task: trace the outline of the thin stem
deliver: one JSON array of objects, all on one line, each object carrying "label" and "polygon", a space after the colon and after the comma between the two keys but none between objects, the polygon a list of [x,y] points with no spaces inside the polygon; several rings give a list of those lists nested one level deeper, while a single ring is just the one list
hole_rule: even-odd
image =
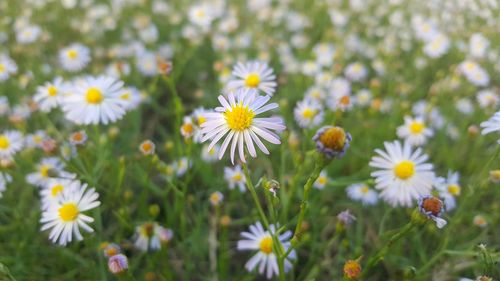
[{"label": "thin stem", "polygon": [[242,164],[244,172],[247,188],[248,188],[251,194],[258,211],[260,217],[265,227],[269,230],[269,223],[262,207],[259,199],[252,182],[250,177],[246,163]]}]

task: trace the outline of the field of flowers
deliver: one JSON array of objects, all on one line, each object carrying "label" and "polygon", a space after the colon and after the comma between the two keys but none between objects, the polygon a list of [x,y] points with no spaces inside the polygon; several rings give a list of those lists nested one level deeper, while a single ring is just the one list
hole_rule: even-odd
[{"label": "field of flowers", "polygon": [[496,0],[141,0],[1,0],[0,13],[0,280],[91,280],[242,280],[445,280],[500,280],[500,3]]}]

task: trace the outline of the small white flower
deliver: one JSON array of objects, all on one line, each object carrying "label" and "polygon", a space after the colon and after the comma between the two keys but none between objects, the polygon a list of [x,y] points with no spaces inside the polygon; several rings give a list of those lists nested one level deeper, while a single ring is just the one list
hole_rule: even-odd
[{"label": "small white flower", "polygon": [[[265,274],[267,279],[271,279],[275,275],[279,275],[278,263],[277,262],[277,257],[273,250],[273,241],[272,236],[275,232],[277,228],[273,225],[269,225],[270,229],[265,231],[260,221],[249,227],[250,232],[241,232],[241,236],[245,239],[238,241],[237,248],[239,250],[247,250],[258,251],[245,265],[245,267],[249,272],[253,271],[257,266],[259,274]],[[289,241],[292,235],[292,231],[287,231],[277,237],[285,252],[292,245]],[[292,250],[289,255],[284,261],[284,270],[287,272],[292,269],[292,265],[291,260],[296,259],[296,254],[294,250]]]},{"label": "small white flower", "polygon": [[403,125],[397,128],[397,133],[398,137],[402,138],[410,144],[414,146],[420,146],[426,143],[427,139],[433,135],[433,131],[427,127],[422,117],[417,117],[413,118],[406,115],[404,119],[405,123]]},{"label": "small white flower", "polygon": [[0,54],[0,82],[3,81],[7,80],[10,76],[16,73],[17,73],[18,68],[16,64],[10,57],[5,54]]},{"label": "small white flower", "polygon": [[82,69],[87,66],[91,59],[90,54],[90,49],[83,45],[78,43],[75,43],[63,49],[59,52],[59,59],[60,63],[65,70],[72,72],[76,72]]},{"label": "small white flower", "polygon": [[425,153],[424,155],[419,147],[413,152],[409,143],[402,144],[398,141],[386,142],[384,144],[386,151],[379,149],[374,150],[379,155],[372,157],[369,165],[380,170],[370,173],[375,179],[375,188],[381,190],[380,197],[393,206],[402,206],[409,207],[413,205],[416,200],[422,196],[430,193],[435,176],[433,170],[433,165],[426,162],[428,157]]},{"label": "small white flower", "polygon": [[229,91],[233,90],[244,89],[256,89],[262,91],[268,95],[272,96],[275,91],[277,84],[275,81],[276,77],[273,73],[273,69],[268,66],[267,63],[256,61],[244,63],[237,63],[232,72],[234,79],[229,81],[227,87]]},{"label": "small white flower", "polygon": [[323,109],[320,103],[315,100],[307,98],[298,102],[294,110],[294,116],[296,121],[301,128],[311,128],[319,125],[324,121],[324,116]]},{"label": "small white flower", "polygon": [[87,190],[87,184],[82,184],[78,181],[71,185],[71,188],[65,188],[60,194],[57,200],[48,207],[42,214],[40,221],[42,224],[41,231],[51,229],[49,239],[54,243],[64,246],[73,240],[73,236],[78,240],[82,240],[83,238],[80,232],[80,227],[89,233],[94,231],[88,224],[94,222],[93,218],[88,216],[83,213],[99,206],[101,202],[97,201],[99,196],[93,188]]},{"label": "small white flower", "polygon": [[53,82],[48,82],[43,85],[38,87],[36,93],[33,98],[43,112],[48,112],[61,104],[62,98],[65,93],[65,88],[63,83],[63,79],[60,77],[56,77]]},{"label": "small white flower", "polygon": [[11,157],[15,154],[22,149],[24,142],[22,134],[18,131],[10,130],[9,131],[5,131],[1,133],[0,134],[0,158],[7,157]]},{"label": "small white flower", "polygon": [[313,186],[314,187],[318,189],[323,189],[325,186],[331,179],[329,178],[326,170],[322,170],[324,171],[321,171],[319,176],[314,183]]},{"label": "small white flower", "polygon": [[235,187],[238,187],[241,192],[245,192],[246,190],[246,178],[243,172],[241,166],[237,165],[233,167],[225,167],[224,170],[224,177],[225,179],[228,183],[229,187],[232,191]]},{"label": "small white flower", "polygon": [[353,184],[347,187],[347,195],[353,200],[362,202],[363,205],[375,205],[378,201],[378,193],[374,190],[369,188],[367,184],[361,183],[356,183],[358,184]]},{"label": "small white flower", "polygon": [[[489,120],[482,122],[480,125],[482,129],[483,127],[482,133],[483,135],[488,134],[492,132],[500,131],[500,111],[497,111]],[[500,143],[500,137],[498,140],[498,143]]]}]

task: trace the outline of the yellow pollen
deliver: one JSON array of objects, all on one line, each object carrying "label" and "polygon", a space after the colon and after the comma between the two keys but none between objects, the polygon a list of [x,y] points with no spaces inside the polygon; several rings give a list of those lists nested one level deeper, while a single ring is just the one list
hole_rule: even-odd
[{"label": "yellow pollen", "polygon": [[325,177],[319,177],[318,179],[318,183],[322,185],[326,184],[327,180],[327,178]]},{"label": "yellow pollen", "polygon": [[409,127],[411,133],[414,134],[419,134],[425,129],[425,125],[421,122],[415,121],[411,123]]},{"label": "yellow pollen", "polygon": [[3,73],[5,70],[5,66],[4,65],[0,63],[0,73]]},{"label": "yellow pollen", "polygon": [[205,16],[205,11],[203,10],[199,10],[196,12],[196,16],[200,18]]},{"label": "yellow pollen", "polygon": [[319,137],[319,141],[327,148],[338,151],[341,151],[344,147],[346,140],[346,136],[345,132],[342,128],[338,127],[332,127],[327,130]]},{"label": "yellow pollen", "polygon": [[84,138],[82,133],[81,132],[77,132],[73,134],[71,138],[72,138],[73,141],[77,142],[81,142]]},{"label": "yellow pollen", "polygon": [[42,165],[40,168],[40,173],[42,177],[48,177],[49,175],[49,173],[52,167],[49,165]]},{"label": "yellow pollen", "polygon": [[254,88],[258,86],[260,82],[260,77],[258,74],[252,73],[253,74],[249,74],[245,79],[245,84],[247,87]]},{"label": "yellow pollen", "polygon": [[200,125],[204,123],[205,121],[206,123],[206,118],[204,116],[200,116],[197,118],[198,124],[199,125]]},{"label": "yellow pollen", "polygon": [[272,248],[273,244],[272,237],[270,236],[266,236],[261,240],[259,244],[260,250],[262,252],[268,255],[272,253]]},{"label": "yellow pollen", "polygon": [[142,235],[143,236],[148,237],[148,238],[153,236],[154,232],[155,225],[152,223],[146,223],[141,227],[140,231]]},{"label": "yellow pollen", "polygon": [[190,134],[192,133],[194,129],[192,124],[190,123],[184,123],[186,124],[182,125],[182,128],[183,132],[188,133],[186,134]]},{"label": "yellow pollen", "polygon": [[252,124],[253,118],[255,113],[246,106],[240,104],[233,107],[231,111],[226,111],[224,114],[228,126],[231,130],[242,131],[248,129]]},{"label": "yellow pollen", "polygon": [[350,104],[350,97],[346,95],[344,96],[342,96],[339,101],[340,104],[346,106]]},{"label": "yellow pollen", "polygon": [[94,87],[92,87],[88,89],[86,93],[86,101],[90,104],[99,104],[102,102],[103,98],[103,96],[100,90]]},{"label": "yellow pollen", "polygon": [[0,135],[0,149],[4,150],[9,148],[10,147],[10,143],[9,139],[5,136],[4,135]]},{"label": "yellow pollen", "polygon": [[77,58],[78,54],[79,53],[75,50],[69,50],[67,51],[67,55],[70,59],[74,59]]},{"label": "yellow pollen", "polygon": [[57,88],[51,85],[51,86],[48,87],[47,91],[50,97],[51,96],[56,96],[58,91],[57,92]]},{"label": "yellow pollen", "polygon": [[120,98],[124,100],[129,100],[131,96],[132,95],[128,92],[123,94],[122,94]]},{"label": "yellow pollen", "polygon": [[400,179],[405,180],[411,177],[415,174],[415,165],[412,161],[404,160],[400,162],[394,167],[394,172],[396,176]]},{"label": "yellow pollen", "polygon": [[242,176],[241,173],[236,173],[238,174],[233,175],[232,179],[235,181],[240,181],[242,180]]},{"label": "yellow pollen", "polygon": [[214,194],[213,192],[210,196],[210,201],[213,203],[211,204],[216,204],[220,201],[220,197],[219,194],[214,192]]},{"label": "yellow pollen", "polygon": [[64,187],[60,184],[56,184],[58,185],[54,185],[51,189],[51,195],[54,197],[56,197],[59,193],[63,191]]},{"label": "yellow pollen", "polygon": [[365,186],[361,187],[361,192],[364,194],[368,193],[369,189],[368,186],[364,185]]},{"label": "yellow pollen", "polygon": [[449,184],[447,188],[449,193],[450,193],[455,196],[456,196],[460,195],[461,189],[461,187],[459,185],[455,184]]},{"label": "yellow pollen", "polygon": [[149,152],[153,149],[153,145],[149,142],[145,142],[140,146],[142,146],[142,150],[145,152]]},{"label": "yellow pollen", "polygon": [[118,254],[118,249],[117,249],[113,247],[108,247],[106,250],[106,255],[110,257],[115,255]]},{"label": "yellow pollen", "polygon": [[313,110],[309,108],[307,108],[302,112],[302,116],[307,119],[309,119],[313,118],[316,114],[316,110]]},{"label": "yellow pollen", "polygon": [[79,211],[77,205],[74,203],[65,203],[60,207],[58,211],[59,213],[59,217],[65,222],[70,222],[76,220],[79,214]]}]

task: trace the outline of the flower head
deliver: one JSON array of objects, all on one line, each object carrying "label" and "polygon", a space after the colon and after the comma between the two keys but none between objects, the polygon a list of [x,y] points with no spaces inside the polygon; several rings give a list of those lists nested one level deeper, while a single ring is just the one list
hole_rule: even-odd
[{"label": "flower head", "polygon": [[244,63],[238,63],[234,68],[233,72],[234,80],[229,81],[228,86],[229,90],[248,89],[257,89],[262,91],[268,95],[272,96],[274,92],[277,85],[275,81],[276,77],[273,73],[273,69],[269,67],[266,63],[255,61],[251,62]]},{"label": "flower head", "polygon": [[231,142],[230,156],[233,164],[236,147],[238,147],[239,157],[241,161],[246,162],[244,148],[246,145],[247,150],[252,157],[256,158],[256,151],[254,141],[258,148],[266,154],[270,153],[260,138],[262,138],[271,143],[276,144],[281,143],[278,135],[271,130],[280,131],[285,129],[282,119],[277,117],[265,118],[257,118],[257,115],[279,107],[276,103],[266,104],[270,98],[269,96],[259,96],[255,90],[240,90],[235,94],[229,93],[227,99],[221,95],[218,98],[222,106],[215,109],[215,112],[206,113],[207,120],[201,124],[202,142],[212,140],[208,148],[211,149],[220,139],[225,138],[220,148],[218,156],[220,160]]},{"label": "flower head", "polygon": [[108,266],[109,270],[114,274],[117,274],[122,272],[128,269],[128,260],[126,256],[122,254],[118,254],[111,256],[108,261]]},{"label": "flower head", "polygon": [[313,139],[316,143],[317,150],[324,154],[328,159],[335,158],[341,158],[349,147],[352,138],[350,134],[346,132],[343,128],[335,126],[326,126],[319,129],[314,136]]},{"label": "flower head", "polygon": [[424,215],[428,218],[434,220],[438,228],[444,227],[448,223],[444,219],[440,218],[440,216],[444,209],[444,205],[442,201],[438,198],[430,195],[422,196],[418,201],[418,206],[420,213]]}]

